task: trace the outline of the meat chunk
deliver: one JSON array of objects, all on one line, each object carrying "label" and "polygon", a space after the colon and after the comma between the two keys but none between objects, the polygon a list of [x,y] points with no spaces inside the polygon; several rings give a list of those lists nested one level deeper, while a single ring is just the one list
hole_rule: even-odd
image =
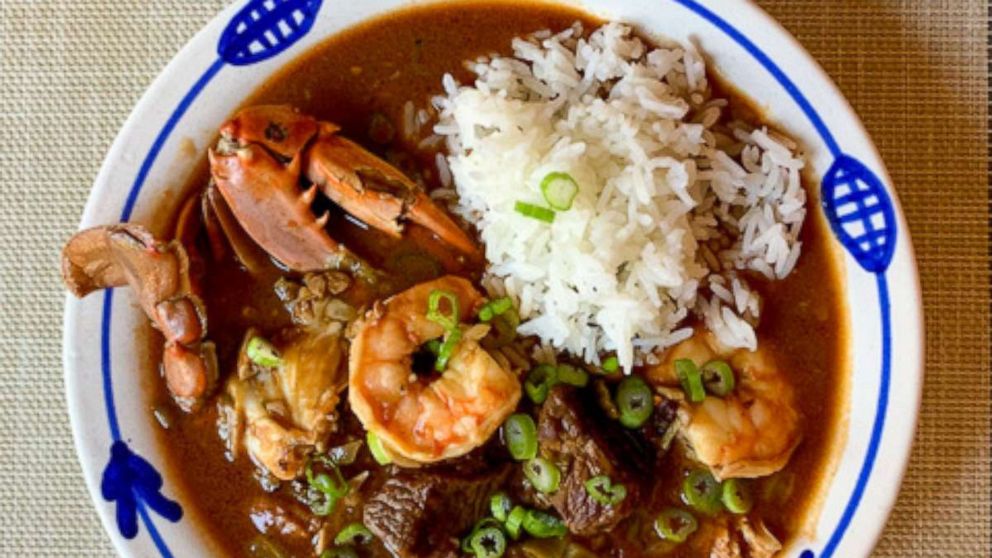
[{"label": "meat chunk", "polygon": [[505,482],[510,472],[509,465],[488,471],[469,473],[450,471],[400,470],[386,481],[368,500],[363,513],[364,523],[394,555],[404,558],[437,558],[458,556],[458,537],[470,528],[487,511],[489,498]]},{"label": "meat chunk", "polygon": [[[577,390],[559,385],[549,395],[540,412],[538,428],[541,454],[556,463],[562,472],[561,488],[549,499],[572,533],[583,536],[591,536],[611,529],[636,509],[644,491],[639,480],[645,478],[653,458],[633,434],[605,415],[586,390]],[[622,501],[614,505],[601,504],[590,496],[585,487],[587,480],[598,476],[608,476],[613,484],[621,483],[626,487],[627,495]]]}]

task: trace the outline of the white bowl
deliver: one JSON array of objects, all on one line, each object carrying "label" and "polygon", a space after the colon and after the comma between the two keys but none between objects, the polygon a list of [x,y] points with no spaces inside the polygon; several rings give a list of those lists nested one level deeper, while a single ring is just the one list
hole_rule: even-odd
[{"label": "white bowl", "polygon": [[[766,110],[769,119],[803,143],[815,175],[823,178],[824,207],[845,256],[846,303],[851,320],[852,370],[847,436],[814,529],[787,550],[789,556],[825,558],[867,556],[875,544],[896,497],[911,448],[922,385],[923,331],[919,281],[907,227],[885,166],[855,113],[822,69],[782,27],[748,0],[563,0],[598,15],[630,22],[649,34],[696,41],[719,72]],[[283,9],[295,6],[298,32],[273,48],[242,47],[239,32],[273,24],[268,15],[252,22],[248,9],[274,5],[272,0],[239,1],[217,17],[190,41],[150,87],[121,130],[97,178],[83,216],[82,227],[128,220],[147,221],[190,172],[197,159],[189,156],[190,141],[201,154],[223,120],[260,84],[321,40],[356,23],[414,2],[407,0],[278,0]],[[197,556],[209,554],[209,540],[178,509],[155,502],[154,466],[164,463],[143,396],[140,349],[132,340],[145,319],[126,291],[97,293],[79,301],[69,296],[66,304],[64,350],[68,404],[78,453],[92,499],[115,546],[124,556]],[[147,465],[144,485],[124,473]],[[175,500],[174,484],[166,477],[160,492]],[[865,226],[879,232],[874,245],[862,235]],[[852,184],[866,195],[845,196]]]}]

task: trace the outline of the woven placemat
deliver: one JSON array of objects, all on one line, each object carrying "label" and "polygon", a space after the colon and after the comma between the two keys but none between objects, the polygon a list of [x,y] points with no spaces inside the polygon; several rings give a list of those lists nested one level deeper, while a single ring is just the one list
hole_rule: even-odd
[{"label": "woven placemat", "polygon": [[[974,0],[929,2],[882,0],[764,0],[760,3],[791,30],[826,68],[862,116],[889,167],[908,217],[921,268],[927,319],[927,380],[917,441],[905,487],[876,555],[882,557],[989,556],[992,545],[990,518],[990,358],[988,128],[986,2]],[[224,0],[154,0],[0,0],[0,479],[0,556],[105,556],[113,553],[88,500],[75,456],[65,409],[60,352],[63,293],[57,277],[58,248],[76,226],[93,177],[117,130],[145,88],[175,52],[225,4]]]}]

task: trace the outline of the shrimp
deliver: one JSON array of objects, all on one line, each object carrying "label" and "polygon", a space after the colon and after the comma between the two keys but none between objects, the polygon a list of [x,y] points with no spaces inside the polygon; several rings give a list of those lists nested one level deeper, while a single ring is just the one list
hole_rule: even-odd
[{"label": "shrimp", "polygon": [[707,466],[717,479],[763,477],[781,470],[787,463],[802,437],[800,422],[793,389],[776,364],[768,349],[761,345],[755,352],[723,348],[712,334],[708,332],[696,335],[670,350],[661,363],[648,369],[647,376],[656,385],[669,386],[678,385],[674,363],[678,359],[690,359],[700,366],[715,358],[723,358],[731,365],[737,376],[736,390],[724,397],[709,396],[700,404],[682,403],[680,413],[684,426],[681,435],[700,461]]},{"label": "shrimp", "polygon": [[520,382],[513,372],[504,368],[478,344],[478,339],[485,335],[487,328],[478,326],[468,329],[456,346],[444,372],[438,375],[418,375],[411,369],[414,353],[427,341],[441,337],[444,333],[443,326],[427,318],[429,296],[435,289],[451,293],[458,301],[460,322],[472,316],[483,298],[467,280],[451,275],[412,287],[376,305],[355,325],[349,360],[349,404],[366,429],[377,436],[397,464],[414,466],[464,455],[485,442],[515,408],[521,396]]}]

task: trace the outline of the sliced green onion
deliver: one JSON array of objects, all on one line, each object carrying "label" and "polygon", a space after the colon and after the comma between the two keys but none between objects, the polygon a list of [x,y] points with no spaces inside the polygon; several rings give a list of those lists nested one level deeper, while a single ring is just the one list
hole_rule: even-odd
[{"label": "sliced green onion", "polygon": [[478,315],[481,322],[489,322],[495,317],[501,315],[513,307],[512,300],[508,297],[502,297],[486,303],[480,310]]},{"label": "sliced green onion", "polygon": [[271,368],[279,367],[283,364],[283,360],[275,346],[265,339],[256,335],[250,339],[247,345],[246,350],[247,357],[254,363],[261,366]]},{"label": "sliced green onion", "polygon": [[[449,291],[438,289],[433,289],[429,295],[428,300],[428,307],[427,318],[443,327],[447,331],[451,331],[457,328],[460,314],[459,302],[456,294]],[[449,306],[450,314],[446,314],[441,307],[442,301],[447,301]]]},{"label": "sliced green onion", "polygon": [[507,297],[501,297],[494,300],[489,303],[493,311],[494,315],[501,315],[513,307],[513,303],[511,298]]},{"label": "sliced green onion", "polygon": [[504,525],[505,528],[510,537],[515,540],[519,538],[523,522],[527,514],[527,510],[520,506],[515,506],[508,515]]},{"label": "sliced green onion", "polygon": [[497,520],[501,522],[505,522],[512,508],[512,502],[507,494],[501,491],[493,495],[490,500],[490,507],[491,515]]},{"label": "sliced green onion", "polygon": [[546,399],[551,388],[558,383],[557,368],[551,365],[543,364],[534,368],[530,373],[525,381],[524,386],[525,391],[531,400],[536,404],[542,404]]},{"label": "sliced green onion", "polygon": [[616,505],[623,501],[627,495],[626,487],[622,484],[618,483],[614,484],[609,476],[603,475],[590,478],[586,481],[584,485],[586,491],[593,500],[602,505]]},{"label": "sliced green onion", "polygon": [[523,529],[532,536],[538,538],[562,537],[568,533],[568,529],[562,520],[554,516],[544,512],[536,510],[527,510],[523,518],[522,523]]},{"label": "sliced green onion", "polygon": [[524,465],[524,473],[535,489],[542,493],[549,494],[557,491],[560,485],[561,477],[560,471],[556,465],[547,459],[541,457],[537,457],[528,461]]},{"label": "sliced green onion", "polygon": [[374,540],[374,535],[361,522],[355,522],[348,525],[338,533],[334,540],[334,545],[343,545],[368,544]]},{"label": "sliced green onion", "polygon": [[570,209],[579,190],[578,185],[571,175],[563,172],[552,172],[545,176],[541,181],[540,188],[544,197],[547,202],[554,210],[565,211]]},{"label": "sliced green onion", "polygon": [[493,333],[484,338],[482,342],[486,348],[493,349],[505,346],[511,343],[515,339],[520,321],[519,313],[512,307],[500,315],[493,316],[491,322]]},{"label": "sliced green onion", "polygon": [[478,521],[472,528],[468,535],[463,538],[461,542],[461,550],[467,554],[474,555],[474,551],[471,545],[474,535],[484,528],[494,528],[498,530],[502,528],[500,522],[495,519],[490,517],[486,517]]},{"label": "sliced green onion", "polygon": [[432,339],[425,343],[424,348],[431,353],[436,357],[440,352],[442,344],[440,339]]},{"label": "sliced green onion", "polygon": [[367,432],[366,441],[370,451],[375,461],[381,465],[391,464],[392,460],[389,454],[386,450],[381,440],[377,435],[370,431]]},{"label": "sliced green onion", "polygon": [[357,552],[353,547],[347,546],[338,546],[326,549],[320,554],[320,558],[360,558]]},{"label": "sliced green onion", "polygon": [[684,479],[682,489],[682,497],[684,502],[696,510],[710,516],[717,514],[721,507],[721,485],[715,479],[709,471],[699,469],[693,471]]},{"label": "sliced green onion", "polygon": [[492,308],[488,305],[484,305],[479,311],[478,315],[480,322],[488,322],[492,320],[495,315]]},{"label": "sliced green onion", "polygon": [[601,366],[604,372],[611,373],[617,372],[619,369],[619,362],[618,357],[614,355],[609,357],[604,360]]},{"label": "sliced green onion", "polygon": [[659,537],[664,540],[676,543],[681,543],[688,539],[688,537],[698,529],[698,523],[695,517],[687,511],[677,508],[667,508],[661,512],[654,523],[655,530]]},{"label": "sliced green onion", "polygon": [[445,370],[450,359],[453,355],[454,351],[462,336],[461,330],[457,328],[449,331],[439,349],[435,363],[435,370],[442,372]]},{"label": "sliced green onion", "polygon": [[[317,516],[325,516],[331,513],[340,499],[348,494],[350,487],[344,478],[338,466],[326,458],[316,458],[308,461],[305,468],[305,475],[308,483],[311,487],[322,495],[321,499],[311,503],[311,511]],[[314,473],[312,465],[314,461],[318,461],[328,468],[331,473]]]},{"label": "sliced green onion", "polygon": [[339,468],[335,465],[328,466],[332,474],[324,473],[313,474],[312,466],[306,467],[306,476],[308,483],[319,491],[333,497],[341,497],[346,495],[349,490],[349,485],[345,480]]},{"label": "sliced green onion", "polygon": [[559,382],[568,385],[579,387],[585,387],[588,383],[589,379],[589,375],[586,371],[569,364],[560,364],[557,368],[557,377]]},{"label": "sliced green onion", "polygon": [[536,456],[538,447],[537,428],[532,418],[528,414],[518,413],[510,416],[504,424],[504,438],[511,456],[518,461],[530,460]]},{"label": "sliced green onion", "polygon": [[551,223],[554,221],[555,215],[554,211],[540,206],[520,201],[517,201],[514,207],[515,211],[524,216],[547,223]]},{"label": "sliced green onion", "polygon": [[502,531],[496,527],[483,527],[476,530],[469,538],[469,546],[473,554],[478,558],[497,558],[501,557],[506,553],[507,543],[506,537]]},{"label": "sliced green onion", "polygon": [[700,369],[704,386],[708,392],[719,397],[723,397],[731,393],[735,387],[735,376],[733,370],[727,362],[722,360],[714,360],[707,363]]},{"label": "sliced green onion", "polygon": [[705,398],[705,391],[700,371],[694,362],[689,359],[677,359],[675,363],[676,374],[689,401],[693,403],[701,403]]},{"label": "sliced green onion", "polygon": [[620,414],[620,423],[628,428],[639,428],[650,418],[654,407],[653,394],[646,382],[640,376],[628,376],[621,381],[617,389],[616,401]]},{"label": "sliced green onion", "polygon": [[721,490],[721,501],[728,511],[735,514],[745,514],[749,512],[753,505],[753,499],[750,487],[745,481],[731,478],[723,482]]}]

